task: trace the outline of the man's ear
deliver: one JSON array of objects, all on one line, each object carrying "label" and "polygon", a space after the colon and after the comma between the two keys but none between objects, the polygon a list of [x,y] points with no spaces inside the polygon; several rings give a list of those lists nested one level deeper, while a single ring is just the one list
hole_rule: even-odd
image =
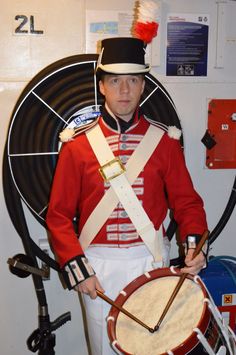
[{"label": "man's ear", "polygon": [[146,82],[144,78],[142,86],[142,94],[143,92],[144,91]]},{"label": "man's ear", "polygon": [[102,95],[104,95],[104,86],[102,80],[100,80],[99,83],[99,90]]}]

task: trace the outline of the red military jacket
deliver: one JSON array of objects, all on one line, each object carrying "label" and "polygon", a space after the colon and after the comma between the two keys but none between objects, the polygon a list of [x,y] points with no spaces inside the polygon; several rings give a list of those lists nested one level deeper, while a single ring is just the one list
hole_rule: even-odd
[{"label": "red military jacket", "polygon": [[[59,157],[53,183],[46,221],[52,237],[52,244],[64,273],[64,277],[69,288],[73,287],[94,273],[85,257],[79,242],[79,235],[86,221],[110,185],[104,182],[99,172],[99,164],[85,134],[81,133],[74,140],[63,144]],[[180,236],[183,242],[189,234],[202,234],[207,228],[206,218],[202,200],[194,189],[190,176],[186,167],[182,149],[178,139],[171,138],[166,131],[143,170],[132,185],[134,190],[155,228],[159,229],[165,218],[169,208],[173,210],[174,217],[179,226]],[[136,115],[134,122],[125,132],[121,133],[118,121],[109,125],[108,122],[115,119],[109,116],[109,120],[100,117],[98,122],[115,156],[119,156],[121,161],[125,164],[145,134],[150,123],[145,117]],[[121,204],[119,204],[92,241],[92,245],[118,247],[131,247],[143,243]],[[76,233],[72,220],[78,214],[78,233]]]}]

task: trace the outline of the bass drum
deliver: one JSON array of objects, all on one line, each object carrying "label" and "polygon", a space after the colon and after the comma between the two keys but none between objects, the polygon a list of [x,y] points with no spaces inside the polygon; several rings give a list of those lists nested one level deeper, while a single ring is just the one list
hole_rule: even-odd
[{"label": "bass drum", "polygon": [[[235,354],[235,341],[230,330],[221,323],[220,314],[210,299],[209,295],[199,277],[192,278],[190,275],[185,281],[165,317],[158,331],[151,333],[145,328],[140,325],[113,306],[109,313],[107,321],[108,336],[114,349],[118,354],[135,355],[155,355],[159,354],[164,355],[168,354],[180,355],[189,354],[193,355],[210,354],[226,354],[231,355]],[[115,303],[124,308],[147,325],[152,328],[156,325],[181,275],[181,273],[172,268],[170,269],[166,268],[151,271],[137,278],[128,285],[119,295],[115,301]]]}]

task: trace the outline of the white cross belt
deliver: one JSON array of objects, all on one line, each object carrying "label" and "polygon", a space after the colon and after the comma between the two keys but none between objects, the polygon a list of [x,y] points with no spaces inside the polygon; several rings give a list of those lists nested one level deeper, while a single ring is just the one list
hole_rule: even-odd
[{"label": "white cross belt", "polygon": [[115,192],[118,198],[136,229],[138,233],[154,257],[154,261],[158,262],[162,261],[162,245],[163,247],[162,233],[156,231],[146,212],[138,199],[127,178],[125,169],[119,159],[115,157],[103,134],[99,125],[97,125],[90,130],[86,132],[87,137],[94,152],[101,166],[99,170],[105,181],[109,181],[112,188]]}]

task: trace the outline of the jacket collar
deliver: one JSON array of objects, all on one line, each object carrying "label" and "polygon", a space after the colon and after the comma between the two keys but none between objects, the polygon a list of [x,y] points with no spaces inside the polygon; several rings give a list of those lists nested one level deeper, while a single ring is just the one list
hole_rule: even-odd
[{"label": "jacket collar", "polygon": [[127,122],[116,116],[109,113],[106,107],[102,105],[101,110],[101,114],[104,121],[108,126],[117,131],[121,133],[123,133],[129,129],[134,124],[139,120],[141,116],[141,112],[139,108],[135,111],[131,119]]}]

